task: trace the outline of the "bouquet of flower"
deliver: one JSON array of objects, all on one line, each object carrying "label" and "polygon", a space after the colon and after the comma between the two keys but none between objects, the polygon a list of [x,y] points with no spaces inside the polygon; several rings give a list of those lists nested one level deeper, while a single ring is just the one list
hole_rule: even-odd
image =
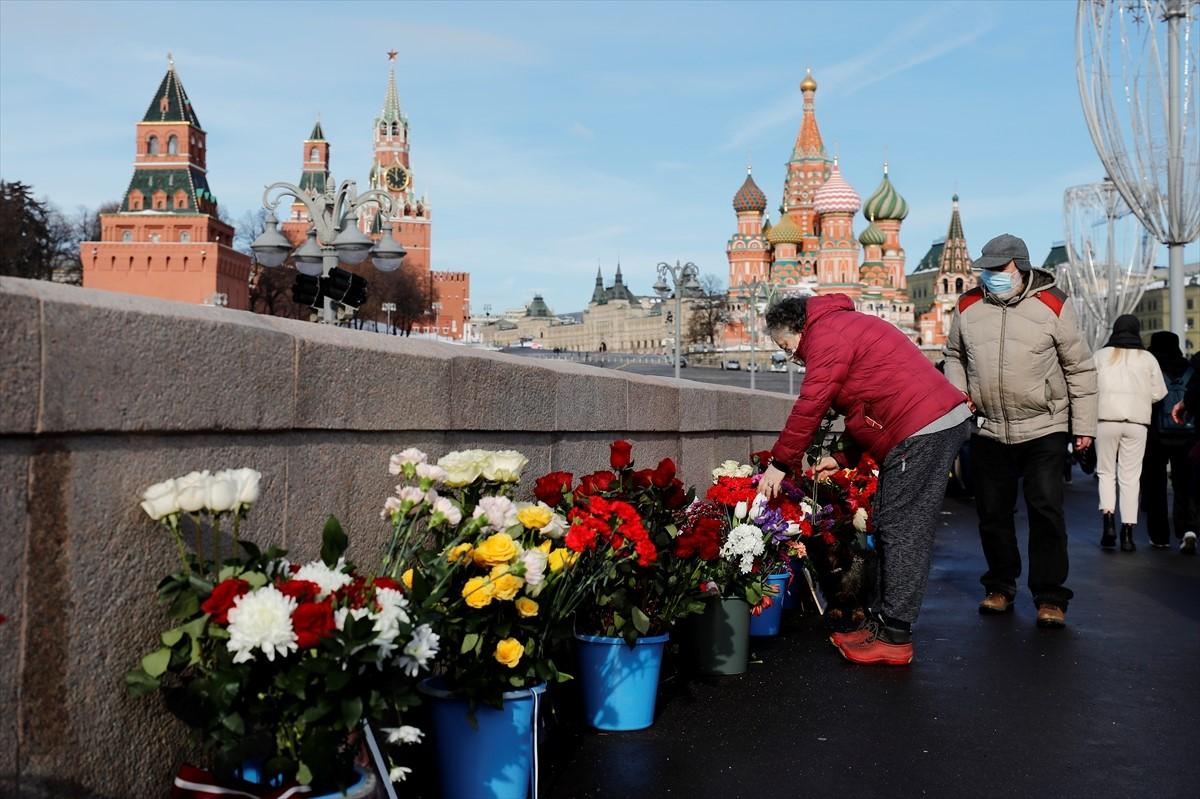
[{"label": "bouquet of flower", "polygon": [[[320,560],[293,565],[277,547],[264,552],[250,542],[236,540],[241,520],[257,496],[259,473],[249,469],[214,474],[196,473],[152,486],[144,495],[143,509],[172,532],[180,551],[181,569],[159,583],[158,592],[177,625],[160,635],[161,646],[141,659],[140,667],[127,674],[127,685],[135,696],[162,689],[168,708],[193,729],[212,759],[217,778],[229,785],[239,778],[244,764],[252,763],[264,774],[325,789],[341,789],[352,785],[362,723],[395,719],[416,702],[415,681],[438,652],[438,639],[428,624],[421,623],[399,583],[390,578],[360,574],[343,556],[349,540],[332,516],[325,525]],[[212,552],[199,554],[186,550],[180,521],[187,513],[199,529],[208,524],[213,534]],[[233,516],[235,547],[233,557],[221,559],[219,532],[223,518]],[[385,729],[391,743],[418,741],[422,733],[412,726]],[[408,768],[387,769],[392,780],[403,779]]]},{"label": "bouquet of flower", "polygon": [[691,503],[692,492],[684,488],[672,459],[662,459],[654,469],[635,470],[631,443],[619,439],[611,445],[610,468],[584,476],[576,487],[571,473],[553,472],[538,479],[535,491],[539,501],[564,513],[570,526],[565,539],[566,547],[581,558],[577,569],[589,577],[584,582],[591,592],[576,621],[577,632],[624,638],[631,645],[640,636],[662,634],[681,616],[703,609],[691,590],[703,564],[693,553],[681,554],[674,544],[679,533],[674,514]]},{"label": "bouquet of flower", "polygon": [[[411,448],[392,457],[391,468],[403,480],[382,511],[393,525],[392,543],[385,557],[389,574],[397,574],[411,588],[412,600],[436,616],[435,627],[445,645],[437,670],[449,689],[469,700],[498,706],[505,691],[569,678],[558,667],[575,610],[586,594],[587,574],[574,568],[577,556],[561,544],[568,527],[567,520],[544,503],[515,502],[510,496],[527,462],[519,452],[474,450],[453,452],[431,465],[423,452]],[[418,542],[410,557],[397,556],[413,540]]]}]

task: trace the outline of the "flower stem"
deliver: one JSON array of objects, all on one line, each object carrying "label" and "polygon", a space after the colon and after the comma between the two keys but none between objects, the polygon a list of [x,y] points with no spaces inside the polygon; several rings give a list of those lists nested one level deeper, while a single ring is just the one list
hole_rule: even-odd
[{"label": "flower stem", "polygon": [[212,518],[211,528],[213,551],[212,565],[214,578],[218,576],[221,568],[220,549],[220,513],[213,513]]},{"label": "flower stem", "polygon": [[179,526],[177,514],[172,514],[166,518],[167,526],[171,531],[176,542],[179,553],[185,574],[190,575],[191,571],[186,549]]},{"label": "flower stem", "polygon": [[243,507],[239,507],[234,516],[233,525],[233,554],[235,559],[240,559],[240,548],[239,539],[240,523],[243,513]]}]

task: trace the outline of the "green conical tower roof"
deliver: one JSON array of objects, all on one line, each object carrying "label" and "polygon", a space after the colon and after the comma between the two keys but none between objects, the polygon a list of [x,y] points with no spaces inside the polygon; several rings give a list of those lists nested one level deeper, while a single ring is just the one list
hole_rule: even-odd
[{"label": "green conical tower roof", "polygon": [[200,128],[199,121],[175,70],[173,57],[168,55],[168,69],[162,80],[158,89],[152,100],[142,121],[147,122],[185,122]]},{"label": "green conical tower roof", "polygon": [[325,141],[325,139],[319,117],[318,118],[307,141]]},{"label": "green conical tower roof", "polygon": [[886,236],[882,230],[872,221],[863,231],[859,236],[859,242],[866,247],[872,245],[881,246],[886,242]]},{"label": "green conical tower roof", "polygon": [[903,221],[909,213],[909,206],[896,190],[889,180],[887,163],[885,163],[882,181],[874,192],[863,205],[863,214],[872,221],[889,220]]}]

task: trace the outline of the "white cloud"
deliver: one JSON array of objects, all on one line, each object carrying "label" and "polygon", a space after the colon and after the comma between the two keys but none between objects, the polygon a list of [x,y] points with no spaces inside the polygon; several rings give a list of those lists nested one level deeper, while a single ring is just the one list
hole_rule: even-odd
[{"label": "white cloud", "polygon": [[584,139],[592,139],[594,136],[594,132],[580,121],[576,121],[568,128],[568,132],[572,135]]}]

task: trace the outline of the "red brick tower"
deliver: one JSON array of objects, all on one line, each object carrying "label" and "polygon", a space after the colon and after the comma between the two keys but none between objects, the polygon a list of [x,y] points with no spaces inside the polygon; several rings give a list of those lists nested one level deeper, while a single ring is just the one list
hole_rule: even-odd
[{"label": "red brick tower", "polygon": [[813,207],[816,192],[830,176],[831,162],[826,153],[815,115],[815,96],[817,84],[809,70],[800,85],[803,98],[803,119],[794,144],[792,156],[789,161],[781,211],[788,214],[806,236],[798,254],[800,275],[807,276],[814,274],[817,253],[820,247],[820,221]]},{"label": "red brick tower", "polygon": [[888,163],[883,164],[883,177],[881,183],[863,205],[864,216],[884,234],[885,240],[882,245],[881,258],[885,282],[879,284],[901,289],[906,288],[905,253],[899,238],[901,224],[908,214],[909,210],[908,204],[899,194],[891,183],[888,174]]},{"label": "red brick tower", "polygon": [[205,133],[176,72],[173,59],[169,57],[169,67],[141,122],[136,125],[134,174],[118,213],[101,215],[101,241],[81,243],[84,286],[193,303],[211,301],[216,294],[224,294],[229,308],[249,309],[248,283],[250,259],[232,248],[233,228],[218,219],[218,204],[207,183]]},{"label": "red brick tower", "polygon": [[818,280],[824,290],[855,294],[858,288],[859,277],[858,242],[853,233],[853,218],[861,206],[860,197],[842,176],[835,158],[829,178],[814,195],[812,205],[819,218],[820,241],[817,268]]},{"label": "red brick tower", "polygon": [[746,180],[733,198],[733,207],[737,216],[737,231],[727,243],[727,254],[729,262],[729,289],[752,282],[769,280],[771,276],[771,259],[770,246],[763,231],[763,216],[767,203],[766,197],[753,179],[748,167]]},{"label": "red brick tower", "polygon": [[[319,118],[309,136],[302,145],[302,172],[298,186],[311,198],[321,194],[331,187],[330,162],[330,143],[325,139]],[[289,218],[281,223],[283,235],[296,247],[304,243],[310,223],[310,217],[306,206],[300,202],[294,202],[291,207]]]}]

